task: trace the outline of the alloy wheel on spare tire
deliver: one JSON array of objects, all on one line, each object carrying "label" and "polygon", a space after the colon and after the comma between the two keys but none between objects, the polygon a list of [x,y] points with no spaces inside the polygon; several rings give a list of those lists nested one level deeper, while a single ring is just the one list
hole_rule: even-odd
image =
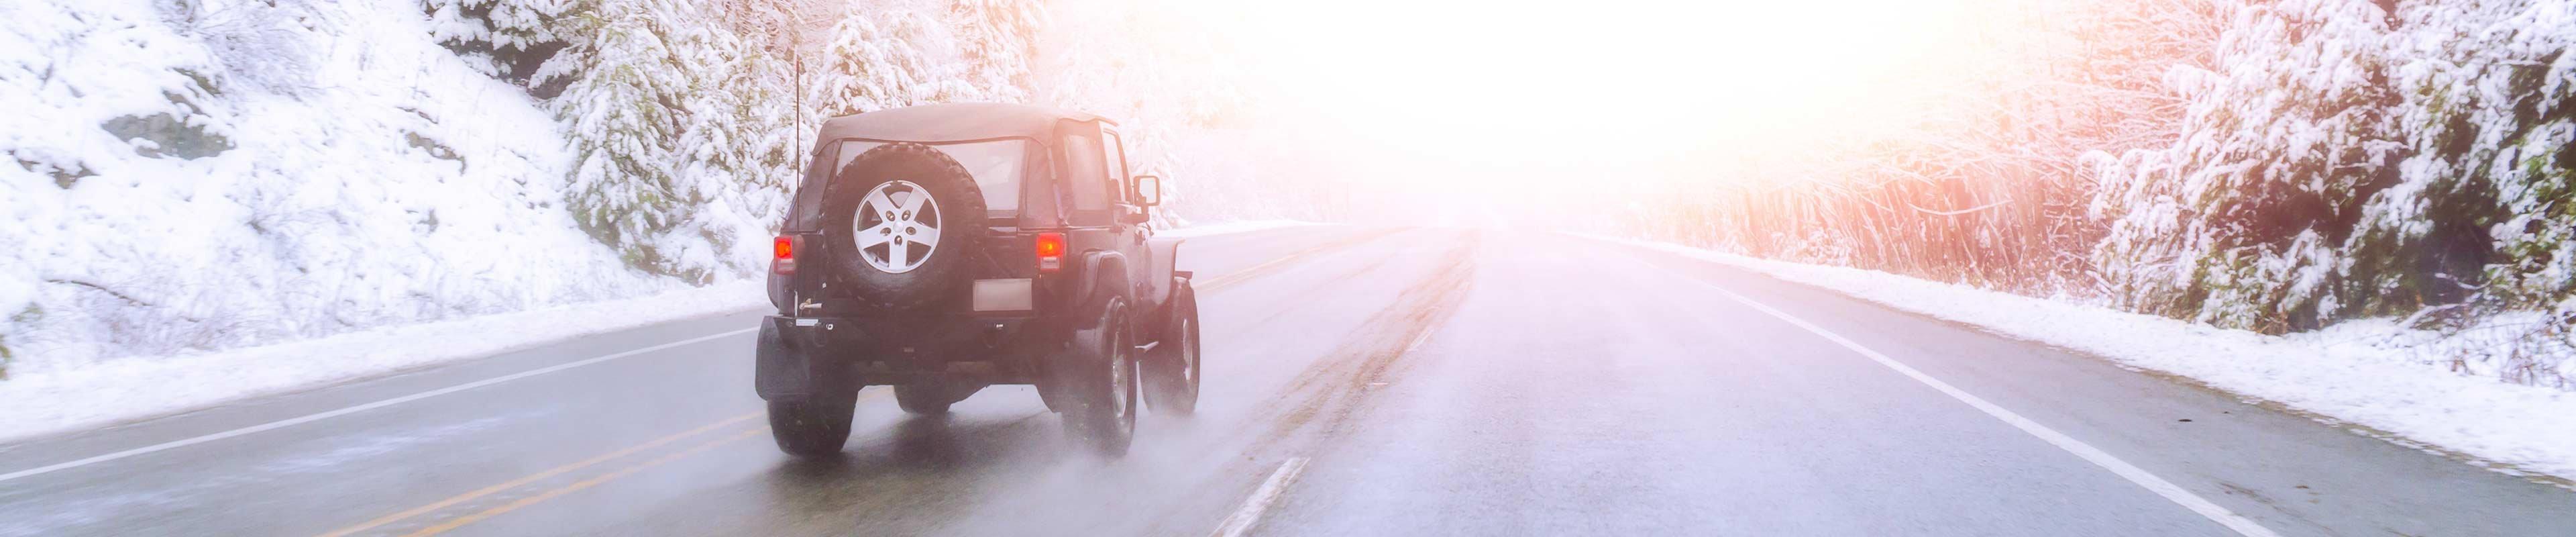
[{"label": "alloy wheel on spare tire", "polygon": [[957,297],[970,276],[965,265],[984,237],[986,213],[983,197],[970,172],[946,154],[930,146],[911,143],[891,143],[876,147],[852,159],[827,186],[823,201],[824,257],[837,281],[845,286],[850,296],[881,309],[912,309],[944,297]]}]

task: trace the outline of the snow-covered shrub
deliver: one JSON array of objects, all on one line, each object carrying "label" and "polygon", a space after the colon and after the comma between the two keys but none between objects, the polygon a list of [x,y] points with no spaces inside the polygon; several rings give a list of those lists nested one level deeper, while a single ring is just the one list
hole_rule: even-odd
[{"label": "snow-covered shrub", "polygon": [[2230,6],[2231,26],[2220,42],[2214,71],[2178,66],[2168,78],[2192,99],[2178,142],[2172,147],[2131,151],[2104,166],[2094,210],[2113,226],[2096,253],[2111,295],[2135,310],[2271,332],[2315,328],[2343,311],[2349,297],[2337,296],[2339,246],[2355,234],[2364,203],[2393,180],[2401,146],[2390,129],[2388,106],[2398,99],[2388,88],[2381,34],[2387,30],[2386,14],[2368,0],[2301,0]]},{"label": "snow-covered shrub", "polygon": [[2096,207],[2115,223],[2097,253],[2107,279],[2127,305],[2145,311],[2270,332],[2307,329],[2348,317],[2407,314],[2423,308],[2484,300],[2503,307],[2547,307],[2569,297],[2570,211],[2570,113],[2576,113],[2567,50],[2576,38],[2576,2],[2423,2],[2390,13],[2366,0],[2319,0],[2238,5],[2214,71],[2176,70],[2173,83],[2192,92],[2192,111],[2181,141],[2172,147],[2132,152],[2106,166]]},{"label": "snow-covered shrub", "polygon": [[[2397,166],[2397,183],[2366,207],[2362,233],[2354,240],[2356,295],[2385,297],[2364,306],[2363,315],[2401,312],[2434,299],[2457,298],[2463,310],[2434,319],[2443,327],[2467,333],[2483,328],[2513,334],[2509,344],[2468,347],[2474,355],[2459,358],[2461,367],[2518,382],[2576,388],[2576,372],[2564,368],[2576,351],[2576,1],[2417,2],[2400,8],[2398,32],[2388,38],[2395,84],[2406,96],[2392,114],[2411,154]],[[2488,318],[2525,320],[2509,330]],[[2510,315],[2520,311],[2538,311],[2539,315]],[[2446,292],[2418,291],[2414,285]]]},{"label": "snow-covered shrub", "polygon": [[[230,75],[228,82],[251,85],[256,89],[284,95],[304,95],[312,90],[313,63],[309,58],[313,47],[308,30],[321,15],[308,0],[287,0],[256,2],[212,0],[183,0],[166,6],[165,17],[183,34],[206,44],[210,54]],[[220,92],[220,84],[209,81],[208,85]]]},{"label": "snow-covered shrub", "polygon": [[2457,360],[2458,367],[2519,382],[2569,387],[2562,365],[2576,349],[2576,184],[2576,35],[2576,2],[2563,0],[2412,2],[2390,11],[2365,0],[2230,3],[2234,17],[2213,70],[2177,69],[2172,82],[2191,94],[2191,116],[2174,146],[2128,153],[2104,166],[2096,208],[2113,221],[2113,232],[2095,252],[2115,296],[2138,310],[2269,332],[2311,329],[2333,321],[2369,316],[2410,316],[2412,323],[2491,338],[2510,331],[2502,344],[2451,346],[2480,351]]}]

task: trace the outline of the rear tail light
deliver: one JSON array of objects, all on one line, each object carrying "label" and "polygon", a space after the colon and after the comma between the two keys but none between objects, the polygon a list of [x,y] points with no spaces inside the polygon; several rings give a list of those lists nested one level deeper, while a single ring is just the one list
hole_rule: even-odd
[{"label": "rear tail light", "polygon": [[795,274],[796,268],[796,260],[794,255],[797,241],[794,236],[777,236],[773,244],[773,262],[772,269],[774,274],[789,275]]},{"label": "rear tail light", "polygon": [[1060,271],[1062,267],[1062,260],[1065,249],[1064,233],[1055,232],[1037,233],[1034,248],[1037,269],[1042,273],[1054,273]]}]

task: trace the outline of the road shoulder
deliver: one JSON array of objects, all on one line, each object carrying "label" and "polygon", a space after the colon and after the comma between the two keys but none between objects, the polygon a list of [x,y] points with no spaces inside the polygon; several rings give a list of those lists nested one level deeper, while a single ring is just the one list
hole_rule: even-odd
[{"label": "road shoulder", "polygon": [[2389,440],[2376,432],[2283,409],[2280,405],[2123,363],[2117,359],[2016,338],[1979,325],[1949,320],[1855,296],[1839,289],[1784,279],[1768,272],[1631,244],[1628,253],[1771,304],[1896,356],[1932,375],[2099,446],[2274,528],[2294,533],[2329,520],[2340,531],[2394,531],[2410,534],[2533,534],[2576,526],[2576,499],[2551,479],[2501,473],[2447,459],[2421,445]]}]

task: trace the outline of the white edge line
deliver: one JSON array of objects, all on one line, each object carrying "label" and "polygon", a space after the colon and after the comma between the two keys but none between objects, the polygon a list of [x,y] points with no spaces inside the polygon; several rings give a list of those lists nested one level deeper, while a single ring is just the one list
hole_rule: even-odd
[{"label": "white edge line", "polygon": [[2247,537],[2278,537],[2277,533],[2210,501],[2093,446],[2038,423],[1930,376],[1869,348],[1789,314],[1718,286],[1639,259],[1640,262],[1721,294],[1728,298],[1810,332],[1930,387],[2111,472],[2129,481]]},{"label": "white edge line", "polygon": [[1285,492],[1288,486],[1294,482],[1310,460],[1305,457],[1294,457],[1281,464],[1252,495],[1210,535],[1214,537],[1240,537],[1251,530],[1265,513]]},{"label": "white edge line", "polygon": [[18,471],[0,475],[0,482],[230,438],[277,429],[463,391],[680,346],[752,332],[758,328],[750,328],[725,332],[631,350],[399,397],[179,440]]}]

